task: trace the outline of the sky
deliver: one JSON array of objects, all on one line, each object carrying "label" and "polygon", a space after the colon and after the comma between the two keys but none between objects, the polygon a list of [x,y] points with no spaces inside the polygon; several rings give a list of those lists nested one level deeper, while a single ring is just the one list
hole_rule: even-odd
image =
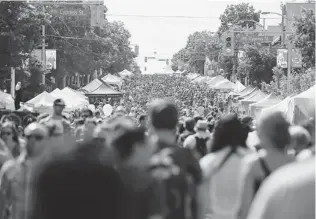
[{"label": "sky", "polygon": [[[252,4],[257,10],[281,13],[280,6],[281,0],[254,0],[242,1],[238,0],[234,1],[230,0],[105,0],[105,4],[108,9],[106,18],[110,21],[121,21],[125,24],[125,28],[128,29],[132,36],[130,40],[132,44],[138,44],[140,47],[140,57],[150,55],[155,51],[159,54],[171,58],[174,53],[185,46],[188,36],[194,32],[203,30],[216,31],[220,24],[219,16],[223,13],[227,5],[245,2]],[[276,15],[261,15],[266,18],[266,25],[276,25],[281,22],[281,18]],[[176,16],[199,17],[197,18],[176,18],[146,17],[147,16]],[[141,17],[129,16],[127,15],[141,15]]]}]

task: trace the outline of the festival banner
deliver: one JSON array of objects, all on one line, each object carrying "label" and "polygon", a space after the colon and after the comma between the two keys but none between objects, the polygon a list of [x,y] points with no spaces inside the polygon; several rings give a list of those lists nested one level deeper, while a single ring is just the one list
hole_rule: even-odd
[{"label": "festival banner", "polygon": [[302,68],[302,59],[301,50],[299,49],[292,49],[291,56],[291,67],[294,68]]},{"label": "festival banner", "polygon": [[281,68],[287,68],[287,64],[288,50],[286,49],[278,49],[277,52],[277,66]]}]

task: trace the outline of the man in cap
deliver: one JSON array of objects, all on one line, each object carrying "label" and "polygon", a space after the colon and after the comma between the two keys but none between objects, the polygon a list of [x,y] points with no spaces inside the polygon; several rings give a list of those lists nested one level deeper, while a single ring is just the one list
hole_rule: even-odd
[{"label": "man in cap", "polygon": [[27,140],[26,145],[26,154],[23,156],[21,156],[17,159],[13,159],[6,162],[2,167],[0,174],[0,217],[4,219],[9,218],[14,219],[27,218],[30,208],[31,203],[30,198],[32,186],[32,183],[30,175],[34,165],[36,159],[43,153],[45,142],[45,140],[48,136],[48,131],[46,127],[38,123],[32,123],[26,127],[25,132],[25,136]]},{"label": "man in cap", "polygon": [[201,159],[203,157],[207,154],[208,154],[211,148],[211,135],[208,131],[208,122],[204,120],[199,120],[196,125],[195,128],[196,133],[187,137],[187,138],[184,142],[183,146],[188,149],[192,150],[197,159]]},{"label": "man in cap", "polygon": [[62,113],[65,107],[66,106],[64,101],[61,99],[56,99],[53,104],[53,114],[39,121],[42,125],[43,124],[48,127],[49,131],[49,134],[52,136],[60,136],[64,134],[64,133],[68,133],[71,131],[71,127],[70,122],[66,119],[64,118]]}]

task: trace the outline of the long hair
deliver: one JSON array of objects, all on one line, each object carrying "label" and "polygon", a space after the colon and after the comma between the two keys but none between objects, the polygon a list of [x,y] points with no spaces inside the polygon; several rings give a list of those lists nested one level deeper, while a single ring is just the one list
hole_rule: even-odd
[{"label": "long hair", "polygon": [[12,139],[15,144],[15,145],[11,152],[14,157],[18,157],[19,156],[21,151],[19,137],[19,133],[17,129],[15,124],[12,122],[6,122],[2,124],[0,131],[1,136],[2,138],[2,133],[5,128],[10,128],[12,133]]},{"label": "long hair", "polygon": [[241,141],[240,137],[242,134],[243,127],[242,127],[241,123],[238,118],[235,114],[228,114],[219,120],[214,129],[213,140],[212,146],[211,148],[211,152],[216,152],[221,150],[227,147],[231,147],[232,150],[236,150],[238,146],[240,146]]}]

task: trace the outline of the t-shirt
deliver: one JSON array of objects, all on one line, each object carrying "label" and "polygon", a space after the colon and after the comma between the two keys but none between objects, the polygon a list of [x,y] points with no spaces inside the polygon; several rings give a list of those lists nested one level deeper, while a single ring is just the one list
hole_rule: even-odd
[{"label": "t-shirt", "polygon": [[252,204],[252,206],[248,215],[248,219],[302,219],[300,218],[308,219],[315,219],[315,157],[313,157],[308,160],[302,162],[298,162],[287,165],[275,171],[263,184],[260,188]]}]

